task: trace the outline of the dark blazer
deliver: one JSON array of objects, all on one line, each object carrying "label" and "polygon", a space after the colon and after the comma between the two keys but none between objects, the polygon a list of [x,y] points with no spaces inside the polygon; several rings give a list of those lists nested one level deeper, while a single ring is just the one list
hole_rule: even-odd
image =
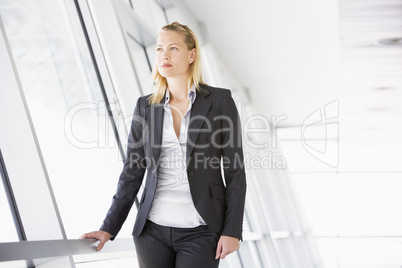
[{"label": "dark blazer", "polygon": [[[241,127],[238,112],[229,90],[202,85],[200,89],[196,91],[196,99],[192,105],[187,140],[187,172],[191,195],[196,209],[211,231],[224,235],[242,239],[242,228],[246,189],[246,185],[241,138]],[[141,185],[146,171],[146,181],[143,195],[140,200],[137,216],[133,232],[134,237],[140,235],[148,216],[154,197],[158,178],[157,171],[161,148],[164,107],[163,109],[164,97],[160,104],[149,105],[148,100],[149,95],[138,99],[135,109],[128,141],[127,157],[124,166],[112,204],[100,229],[109,232],[114,238],[118,233],[130,210]],[[223,165],[223,179],[221,169],[221,161]]]}]

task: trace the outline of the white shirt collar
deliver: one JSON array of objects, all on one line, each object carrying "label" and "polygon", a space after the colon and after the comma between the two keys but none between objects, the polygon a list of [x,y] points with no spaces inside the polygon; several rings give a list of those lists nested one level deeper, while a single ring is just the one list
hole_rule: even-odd
[{"label": "white shirt collar", "polygon": [[[194,84],[193,84],[190,89],[188,93],[188,97],[190,100],[191,104],[193,104],[196,98],[196,89]],[[169,103],[170,99],[170,92],[168,88],[167,87],[165,98],[165,105]]]}]

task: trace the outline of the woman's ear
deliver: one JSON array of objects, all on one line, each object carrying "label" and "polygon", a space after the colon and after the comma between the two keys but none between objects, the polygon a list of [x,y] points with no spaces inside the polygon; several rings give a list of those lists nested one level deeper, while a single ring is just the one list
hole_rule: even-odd
[{"label": "woman's ear", "polygon": [[196,50],[194,47],[190,52],[190,63],[194,62],[194,61],[196,57]]}]

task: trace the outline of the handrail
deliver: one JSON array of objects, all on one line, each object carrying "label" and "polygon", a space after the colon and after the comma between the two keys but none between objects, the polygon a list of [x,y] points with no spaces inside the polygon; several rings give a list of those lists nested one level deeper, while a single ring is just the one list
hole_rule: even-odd
[{"label": "handrail", "polygon": [[95,249],[98,242],[96,239],[83,239],[61,240],[31,241],[25,241],[5,243],[0,243],[0,262],[8,261],[25,260],[59,257],[73,255],[94,254],[98,254],[94,260],[99,259],[106,259],[101,256],[105,253],[113,253],[127,251],[133,251],[130,255],[135,256],[135,248],[132,238],[119,238],[105,244],[104,248],[99,252]]}]

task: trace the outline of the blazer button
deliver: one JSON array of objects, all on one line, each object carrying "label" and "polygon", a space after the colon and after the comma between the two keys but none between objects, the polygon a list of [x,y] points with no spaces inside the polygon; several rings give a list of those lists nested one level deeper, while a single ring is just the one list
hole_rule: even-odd
[{"label": "blazer button", "polygon": [[191,176],[189,177],[193,176],[193,172],[190,171],[188,174],[188,176]]}]

